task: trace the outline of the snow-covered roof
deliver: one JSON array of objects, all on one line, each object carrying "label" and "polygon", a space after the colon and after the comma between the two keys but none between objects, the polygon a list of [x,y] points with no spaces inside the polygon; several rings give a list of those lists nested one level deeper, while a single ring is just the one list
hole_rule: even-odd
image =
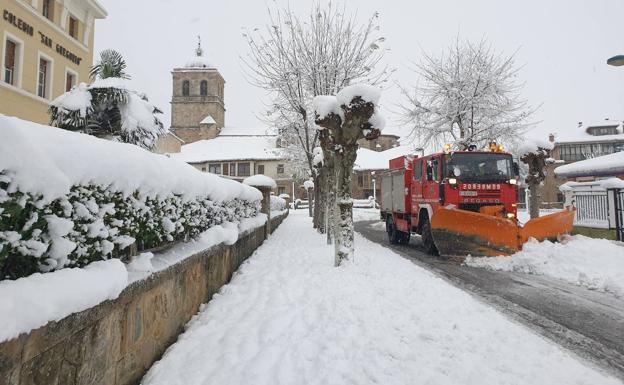
[{"label": "snow-covered roof", "polygon": [[354,170],[358,171],[371,170],[381,170],[389,168],[389,160],[396,158],[400,156],[409,154],[414,151],[408,146],[399,146],[380,152],[371,150],[364,148],[357,149],[357,157],[354,166]]},{"label": "snow-covered roof", "polygon": [[557,167],[554,171],[558,177],[572,177],[595,176],[611,176],[624,175],[624,153],[623,151],[590,159],[588,159]]},{"label": "snow-covered roof", "polygon": [[[556,135],[555,138],[557,144],[565,143],[586,142],[595,142],[618,141],[624,140],[624,126],[622,121],[612,120],[602,120],[604,121],[589,122],[584,124],[582,123],[573,128],[567,129]],[[617,134],[609,135],[593,135],[588,132],[594,128],[603,128],[605,127],[615,127]]]},{"label": "snow-covered roof", "polygon": [[216,122],[212,116],[211,115],[207,115],[200,123],[201,124],[216,124]]},{"label": "snow-covered roof", "polygon": [[200,163],[212,161],[251,160],[275,160],[284,159],[283,149],[276,148],[277,137],[273,136],[232,136],[220,135],[213,139],[202,140],[182,146],[180,153],[173,153],[169,155],[173,158],[178,159],[188,163]]},{"label": "snow-covered roof", "polygon": [[273,134],[272,130],[266,127],[230,127],[226,126],[221,129],[219,136],[265,136],[269,135],[269,136]]}]

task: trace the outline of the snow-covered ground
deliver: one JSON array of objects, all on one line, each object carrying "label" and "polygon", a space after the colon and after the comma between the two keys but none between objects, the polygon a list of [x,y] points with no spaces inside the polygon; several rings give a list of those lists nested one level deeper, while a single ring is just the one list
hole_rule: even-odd
[{"label": "snow-covered ground", "polygon": [[523,246],[523,250],[509,257],[483,258],[469,258],[464,262],[470,266],[480,267],[493,270],[510,271],[543,275],[567,281],[574,284],[587,287],[591,289],[608,292],[624,298],[624,246],[609,240],[589,238],[581,235],[567,236],[560,242],[552,242],[548,241],[538,242],[534,240],[529,242]]},{"label": "snow-covered ground", "polygon": [[324,236],[315,232],[305,211],[293,211],[289,217],[237,272],[231,281],[190,321],[184,334],[149,371],[142,381],[144,385],[243,384],[478,384],[621,384],[621,382],[580,361],[572,355],[427,271],[402,258],[390,250],[356,235],[356,261],[336,269],[333,265],[334,258]]}]

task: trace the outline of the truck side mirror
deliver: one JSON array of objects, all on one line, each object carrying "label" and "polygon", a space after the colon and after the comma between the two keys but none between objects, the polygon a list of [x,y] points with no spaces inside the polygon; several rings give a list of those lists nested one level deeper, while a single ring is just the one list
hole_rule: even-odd
[{"label": "truck side mirror", "polygon": [[520,174],[519,170],[519,166],[517,162],[513,162],[513,166],[514,174],[515,176],[519,176]]}]

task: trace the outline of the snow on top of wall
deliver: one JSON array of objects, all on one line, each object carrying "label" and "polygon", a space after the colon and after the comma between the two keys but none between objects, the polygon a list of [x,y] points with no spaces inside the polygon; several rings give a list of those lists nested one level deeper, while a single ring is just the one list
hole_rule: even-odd
[{"label": "snow on top of wall", "polygon": [[114,142],[86,135],[22,120],[14,117],[0,116],[0,169],[12,174],[12,184],[8,189],[42,195],[46,200],[53,200],[69,193],[71,185],[99,184],[128,195],[137,190],[149,196],[165,197],[174,194],[179,194],[188,199],[207,196],[216,201],[222,201],[237,198],[249,200],[261,200],[261,195],[257,190],[228,179],[221,178],[213,174],[203,173],[186,163],[147,151],[134,145]]},{"label": "snow on top of wall", "polygon": [[268,187],[272,189],[277,187],[275,180],[265,175],[259,174],[247,177],[243,180],[243,184],[256,187]]},{"label": "snow on top of wall", "polygon": [[409,155],[413,150],[408,146],[400,146],[379,152],[364,148],[357,149],[357,157],[354,166],[354,170],[360,171],[369,170],[381,170],[389,168],[389,160],[396,158],[403,155]]},{"label": "snow on top of wall", "polygon": [[545,139],[525,138],[519,145],[517,149],[517,154],[520,156],[531,153],[537,152],[540,148],[548,150],[552,150],[554,147],[553,143]]},{"label": "snow on top of wall", "polygon": [[337,101],[339,105],[348,105],[354,97],[359,96],[366,102],[370,102],[376,105],[378,104],[381,97],[381,90],[376,87],[370,85],[362,84],[357,84],[349,86],[342,89],[336,96]]},{"label": "snow on top of wall", "polygon": [[[590,122],[571,128],[566,129],[556,135],[556,144],[574,142],[598,142],[609,141],[624,140],[624,122],[613,120],[604,120],[602,121]],[[611,127],[616,126],[617,134],[605,135],[593,135],[588,132],[591,128]]]},{"label": "snow on top of wall", "polygon": [[0,329],[0,342],[12,339],[21,334],[40,327],[51,321],[58,321],[73,313],[82,311],[94,306],[106,300],[117,298],[128,282],[128,275],[125,265],[118,259],[94,262],[83,268],[68,268],[45,274],[37,273],[24,278],[0,281]]},{"label": "snow on top of wall", "polygon": [[85,117],[87,109],[91,107],[91,102],[92,98],[87,86],[85,83],[81,82],[78,86],[74,87],[71,91],[62,94],[53,101],[52,101],[51,105],[56,107],[64,111],[74,111],[79,110],[81,117]]},{"label": "snow on top of wall", "polygon": [[557,176],[562,177],[598,176],[611,176],[624,175],[624,152],[618,152],[590,159],[588,159],[557,167],[554,171]]},{"label": "snow on top of wall", "polygon": [[220,135],[213,139],[203,140],[181,146],[181,153],[174,153],[170,154],[171,158],[177,159],[189,163],[201,163],[211,161],[250,160],[277,160],[284,159],[284,155],[282,150],[276,147],[276,142],[277,138],[274,136],[226,136]]}]

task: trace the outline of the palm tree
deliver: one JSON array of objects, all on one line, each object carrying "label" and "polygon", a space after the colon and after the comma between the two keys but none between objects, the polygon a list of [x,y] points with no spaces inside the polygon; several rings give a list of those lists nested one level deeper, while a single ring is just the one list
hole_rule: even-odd
[{"label": "palm tree", "polygon": [[91,69],[89,74],[91,79],[94,80],[98,77],[102,79],[113,78],[130,79],[130,76],[126,73],[124,71],[126,67],[126,63],[121,54],[113,49],[106,49],[100,53],[100,59]]}]

